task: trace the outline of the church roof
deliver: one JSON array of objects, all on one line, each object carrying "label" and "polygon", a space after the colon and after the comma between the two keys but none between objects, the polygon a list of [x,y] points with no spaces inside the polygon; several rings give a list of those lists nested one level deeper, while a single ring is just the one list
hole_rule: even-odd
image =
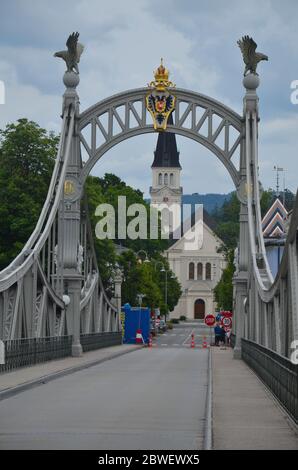
[{"label": "church roof", "polygon": [[[151,168],[158,167],[166,167],[181,168],[179,160],[179,153],[177,149],[176,137],[174,133],[163,131],[165,132],[159,132],[156,149],[154,153],[154,160]],[[173,119],[171,114],[168,120],[168,124],[173,124]]]},{"label": "church roof", "polygon": [[[200,216],[201,214],[200,209],[196,209],[198,210],[196,212],[192,212],[191,216],[187,219],[186,219],[180,228],[180,232],[178,228],[178,233],[182,232],[181,233],[181,238],[183,238],[185,234],[188,230],[193,229],[194,226],[197,221],[200,220]],[[219,239],[215,232],[216,226],[217,225],[215,221],[210,215],[203,207],[203,221],[205,225],[209,228],[215,237]],[[178,240],[171,234],[169,242],[169,250],[178,242],[180,238]],[[197,219],[196,221],[196,213],[198,214]],[[220,241],[223,243],[221,240]]]},{"label": "church roof", "polygon": [[277,238],[281,237],[285,235],[285,222],[288,215],[287,211],[282,203],[279,198],[276,198],[274,202],[265,215],[262,221],[262,225],[263,233],[264,238]]}]

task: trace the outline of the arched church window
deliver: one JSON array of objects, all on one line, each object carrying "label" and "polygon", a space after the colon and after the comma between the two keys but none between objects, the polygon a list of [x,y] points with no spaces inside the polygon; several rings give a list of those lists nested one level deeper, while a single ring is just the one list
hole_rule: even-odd
[{"label": "arched church window", "polygon": [[170,175],[170,185],[173,186],[174,184],[174,176],[172,172]]},{"label": "arched church window", "polygon": [[168,175],[169,174],[165,173],[164,178],[164,184],[167,185],[168,185]]},{"label": "arched church window", "polygon": [[211,265],[210,263],[206,263],[206,280],[211,280]]},{"label": "arched church window", "polygon": [[162,173],[159,173],[158,180],[158,184],[161,185],[162,185]]},{"label": "arched church window", "polygon": [[189,264],[189,279],[192,280],[194,279],[194,263],[192,262],[190,263]]},{"label": "arched church window", "polygon": [[198,280],[202,280],[203,278],[203,267],[202,263],[198,263],[197,266],[197,278]]}]

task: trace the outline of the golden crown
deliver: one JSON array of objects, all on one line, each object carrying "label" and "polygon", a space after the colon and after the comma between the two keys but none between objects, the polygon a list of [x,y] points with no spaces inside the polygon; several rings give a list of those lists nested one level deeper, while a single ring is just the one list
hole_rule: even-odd
[{"label": "golden crown", "polygon": [[158,90],[163,90],[166,88],[171,87],[175,87],[175,84],[170,81],[169,80],[169,73],[168,69],[165,68],[163,64],[163,60],[161,57],[161,63],[159,67],[154,71],[154,74],[155,80],[150,82],[149,86],[152,87],[156,88]]}]

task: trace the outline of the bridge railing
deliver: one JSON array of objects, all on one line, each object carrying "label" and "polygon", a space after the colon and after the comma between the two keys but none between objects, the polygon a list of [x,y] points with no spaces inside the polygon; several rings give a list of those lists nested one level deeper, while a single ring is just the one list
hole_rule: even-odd
[{"label": "bridge railing", "polygon": [[87,334],[81,335],[81,344],[84,352],[95,350],[101,348],[122,344],[122,332],[107,332],[105,333],[99,333]]},{"label": "bridge railing", "polygon": [[[4,341],[5,353],[5,364],[0,364],[0,373],[9,372],[19,368],[26,367],[53,360],[71,356],[72,354],[72,336],[56,336],[54,337],[28,338],[9,340]],[[84,352],[122,344],[122,334],[118,332],[103,332],[105,333],[87,334],[81,335],[81,342]]]},{"label": "bridge railing", "polygon": [[293,364],[289,359],[280,355],[274,351],[264,347],[252,341],[242,339],[242,358],[256,373],[259,377],[267,386],[290,415],[297,424],[298,422],[298,365]]},{"label": "bridge railing", "polygon": [[35,365],[44,362],[69,356],[71,355],[72,336],[58,336],[56,337],[28,338],[17,339],[4,341],[5,353],[5,364],[0,365],[0,372],[8,372],[18,368]]}]

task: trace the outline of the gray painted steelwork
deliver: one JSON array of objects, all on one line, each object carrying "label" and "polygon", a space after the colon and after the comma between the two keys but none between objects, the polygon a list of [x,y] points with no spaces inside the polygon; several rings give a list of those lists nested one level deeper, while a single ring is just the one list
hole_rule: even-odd
[{"label": "gray painted steelwork", "polygon": [[[81,113],[76,88],[79,82],[79,74],[69,71],[63,77],[66,88],[63,98],[61,140],[49,192],[36,228],[22,251],[9,266],[0,273],[0,338],[7,340],[24,337],[39,337],[73,335],[72,355],[82,355],[80,335],[120,331],[121,287],[121,273],[117,273],[115,279],[115,305],[108,299],[101,281],[96,261],[87,209],[84,205],[84,182],[96,162],[112,147],[129,138],[142,134],[155,132],[145,99],[148,88],[131,90],[115,95],[100,102]],[[246,338],[273,350],[288,358],[291,352],[291,342],[298,337],[298,257],[297,253],[298,197],[292,216],[282,260],[276,279],[272,277],[267,259],[261,227],[260,194],[258,175],[258,98],[256,90],[259,85],[258,74],[250,73],[242,79],[245,89],[243,117],[217,101],[198,93],[180,89],[173,89],[176,99],[176,107],[173,113],[173,123],[168,126],[167,131],[190,138],[209,149],[224,165],[233,181],[240,201],[240,226],[239,243],[235,259],[233,337],[235,341],[234,355],[241,358],[241,338]],[[236,157],[239,152],[238,165]]]}]

